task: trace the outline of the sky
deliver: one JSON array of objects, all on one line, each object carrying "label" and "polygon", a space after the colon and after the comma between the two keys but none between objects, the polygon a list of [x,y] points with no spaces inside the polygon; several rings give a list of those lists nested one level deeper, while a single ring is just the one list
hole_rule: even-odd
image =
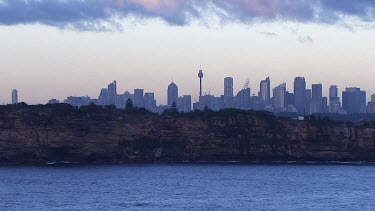
[{"label": "sky", "polygon": [[30,104],[45,103],[52,98],[62,100],[68,96],[77,96],[88,95],[93,98],[97,98],[99,91],[112,81],[117,80],[119,94],[138,88],[144,88],[146,92],[155,92],[158,104],[166,104],[167,87],[172,80],[178,85],[180,95],[191,94],[194,102],[198,100],[199,88],[198,71],[201,65],[204,72],[203,91],[219,96],[223,93],[223,78],[229,76],[234,77],[235,93],[239,91],[249,78],[252,94],[257,94],[260,81],[270,75],[272,88],[286,81],[289,90],[293,91],[293,80],[295,76],[306,76],[308,88],[313,83],[323,83],[324,95],[328,94],[329,85],[336,84],[341,92],[346,87],[359,87],[367,91],[368,98],[375,93],[374,79],[375,49],[375,1],[371,0],[172,0],[0,0],[0,104],[11,103],[11,89],[18,88],[20,100]]}]

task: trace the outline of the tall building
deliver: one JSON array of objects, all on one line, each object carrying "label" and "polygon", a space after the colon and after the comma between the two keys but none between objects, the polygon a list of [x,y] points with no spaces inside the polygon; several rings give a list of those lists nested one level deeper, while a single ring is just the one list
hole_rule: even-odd
[{"label": "tall building", "polygon": [[322,113],[328,113],[329,111],[328,102],[328,98],[327,97],[323,97],[322,100]]},{"label": "tall building", "polygon": [[371,97],[371,101],[368,103],[367,110],[368,113],[375,113],[375,95],[374,93]]},{"label": "tall building", "polygon": [[329,101],[332,101],[336,99],[337,97],[338,99],[338,89],[337,85],[331,85],[329,89]]},{"label": "tall building", "polygon": [[322,84],[312,84],[312,94],[310,106],[310,113],[322,113],[323,106],[322,101],[323,96],[322,95]]},{"label": "tall building", "polygon": [[335,85],[331,85],[329,89],[329,112],[332,113],[337,113],[341,110],[341,106],[340,97],[338,95],[338,87]]},{"label": "tall building", "polygon": [[104,106],[109,105],[108,100],[108,89],[105,88],[101,89],[101,90],[100,94],[98,98],[98,103],[100,106]]},{"label": "tall building", "polygon": [[251,98],[251,90],[248,86],[247,88],[243,89],[237,94],[236,99],[236,104],[238,109],[248,110],[250,106]]},{"label": "tall building", "polygon": [[172,106],[173,101],[174,102],[176,102],[176,100],[178,97],[178,88],[176,84],[172,82],[168,87],[168,105],[171,106]]},{"label": "tall building", "polygon": [[270,80],[268,76],[266,79],[261,81],[260,84],[259,99],[262,101],[267,103],[267,105],[270,101]]},{"label": "tall building", "polygon": [[346,112],[350,114],[353,113],[366,113],[366,93],[365,91],[361,91],[360,88],[352,87],[348,88],[346,88],[346,90],[342,92],[342,104],[343,108]]},{"label": "tall building", "polygon": [[156,101],[154,95],[155,97],[154,93],[145,93],[144,96],[144,105],[147,110],[152,111],[156,111]]},{"label": "tall building", "polygon": [[108,105],[116,105],[117,91],[117,85],[115,80],[114,82],[113,82],[108,85],[107,104]]},{"label": "tall building", "polygon": [[144,90],[142,89],[134,89],[134,98],[133,105],[136,107],[140,108],[144,107],[144,94],[143,96]]},{"label": "tall building", "polygon": [[12,104],[18,104],[18,91],[15,89],[13,89],[12,92]]},{"label": "tall building", "polygon": [[185,95],[181,97],[178,97],[176,101],[176,102],[178,110],[184,112],[190,112],[191,110],[191,95]]},{"label": "tall building", "polygon": [[299,113],[301,114],[306,113],[306,100],[305,102],[306,94],[306,82],[304,77],[296,77],[294,80],[294,105],[298,112]]},{"label": "tall building", "polygon": [[232,97],[234,96],[233,89],[234,84],[233,82],[233,78],[231,77],[228,77],[224,78],[224,97]]},{"label": "tall building", "polygon": [[183,111],[186,112],[190,112],[192,108],[192,104],[191,95],[183,95]]},{"label": "tall building", "polygon": [[283,83],[273,89],[273,107],[276,112],[278,111],[282,111],[283,107],[284,109],[286,105],[285,99],[286,101],[286,83]]}]

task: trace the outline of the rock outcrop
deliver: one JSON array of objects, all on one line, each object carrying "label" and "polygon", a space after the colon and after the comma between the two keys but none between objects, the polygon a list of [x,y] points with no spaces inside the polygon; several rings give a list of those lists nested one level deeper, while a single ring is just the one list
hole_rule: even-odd
[{"label": "rock outcrop", "polygon": [[160,115],[139,111],[129,111],[101,109],[96,107],[76,109],[66,106],[24,106],[20,108],[1,108],[0,113],[0,164],[18,163],[23,164],[39,164],[51,162],[77,162],[81,163],[106,162],[155,162],[238,161],[375,161],[375,124],[371,122],[362,122],[355,124],[335,122],[328,120],[317,120],[301,121],[277,118],[270,113],[232,110],[197,112],[182,115],[178,114]]}]

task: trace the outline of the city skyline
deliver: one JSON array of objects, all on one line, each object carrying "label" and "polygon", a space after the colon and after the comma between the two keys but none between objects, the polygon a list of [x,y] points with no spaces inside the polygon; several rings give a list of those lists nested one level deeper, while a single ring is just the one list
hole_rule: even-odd
[{"label": "city skyline", "polygon": [[[258,82],[270,74],[274,84],[287,83],[289,91],[293,89],[292,85],[294,76],[303,76],[307,78],[307,87],[319,82],[325,85],[335,84],[341,88],[348,87],[360,87],[370,93],[375,93],[375,87],[370,79],[374,77],[373,61],[375,61],[375,45],[374,14],[375,3],[363,0],[353,1],[303,1],[269,0],[265,1],[253,0],[206,1],[186,0],[111,0],[95,1],[81,0],[54,1],[40,0],[18,1],[2,0],[0,4],[0,52],[1,64],[0,102],[11,102],[9,91],[16,87],[22,92],[21,99],[32,104],[43,103],[52,98],[64,99],[68,95],[96,95],[97,88],[115,79],[119,81],[119,90],[132,90],[138,87],[144,87],[155,92],[156,98],[159,102],[164,102],[168,99],[164,94],[164,84],[169,84],[172,76],[184,94],[194,93],[192,99],[198,100],[197,90],[195,76],[201,64],[205,72],[204,80],[207,85],[203,87],[203,92],[210,92],[218,96],[222,91],[222,78],[229,76],[235,79],[235,90],[239,90],[248,77],[254,94],[259,91]],[[323,95],[327,95],[327,89],[323,87]],[[357,77],[353,81],[353,73]]]},{"label": "city skyline", "polygon": [[[179,95],[179,90],[178,85],[174,83],[173,79],[166,89],[167,103],[157,102],[156,97],[154,92],[140,88],[136,88],[133,92],[126,90],[125,92],[117,90],[117,81],[115,80],[106,87],[101,89],[97,98],[90,96],[70,96],[62,101],[53,98],[48,101],[49,104],[54,104],[62,102],[77,107],[93,104],[98,105],[103,107],[112,105],[120,109],[125,109],[130,98],[134,107],[143,108],[156,113],[162,113],[167,109],[174,108],[182,112],[189,112],[196,109],[201,110],[208,108],[217,111],[222,109],[231,108],[246,110],[263,110],[278,113],[295,113],[300,115],[336,113],[341,114],[364,113],[375,113],[375,94],[367,94],[366,91],[358,87],[345,87],[339,96],[337,85],[329,85],[328,96],[323,96],[323,84],[320,83],[312,84],[310,89],[306,84],[306,78],[300,76],[294,77],[293,92],[288,91],[286,83],[279,84],[272,88],[270,76],[260,81],[258,95],[252,93],[249,78],[239,91],[235,95],[234,88],[234,79],[226,76],[223,80],[223,92],[218,96],[208,93],[202,92],[204,71],[201,68],[198,72],[199,88],[199,101],[192,101],[192,94],[187,94]],[[18,90],[14,89],[12,92],[12,104],[18,104]],[[367,102],[367,98],[372,99]]]},{"label": "city skyline", "polygon": [[[319,94],[320,98],[327,98],[328,108],[330,102],[335,100],[331,98],[338,98],[340,103],[341,95],[343,91],[357,87],[348,86],[344,87],[339,87],[333,84],[327,85],[320,83],[312,83],[309,85],[306,78],[301,76],[296,76],[294,79],[293,85],[289,85],[285,82],[280,84],[271,84],[270,76],[268,75],[264,80],[260,80],[258,91],[254,91],[255,85],[250,83],[249,77],[244,83],[250,90],[250,96],[256,96],[264,101],[269,102],[275,96],[274,89],[278,89],[281,85],[287,92],[294,94],[304,89],[309,92],[314,103],[319,97],[314,96],[314,87],[319,87]],[[132,89],[127,89],[123,92],[121,91],[117,93],[117,80],[115,80],[109,84],[107,88],[102,88],[97,97],[94,95],[68,95],[60,99],[53,97],[45,102],[37,103],[34,104],[44,104],[51,100],[56,100],[59,102],[63,102],[68,96],[73,97],[91,97],[91,99],[97,98],[99,105],[111,104],[115,105],[116,100],[115,99],[117,94],[127,94],[129,95]],[[179,96],[179,85],[172,79],[166,90],[160,98],[166,98],[166,102],[158,101],[154,91],[144,87],[142,88],[134,88],[134,92],[136,90],[142,91],[142,95],[152,93],[157,105],[164,105],[171,106],[172,102],[175,102]],[[202,91],[202,96],[208,95],[229,97],[227,96],[235,96],[244,89],[243,85],[239,85],[234,82],[236,80],[232,77],[228,76],[223,79],[222,92],[218,94]],[[14,104],[14,102],[28,102],[23,100],[19,100],[18,89],[12,89],[10,100],[12,102],[4,102],[1,104]],[[366,102],[370,102],[374,94],[362,89],[366,96]],[[199,102],[199,98],[200,93],[188,93],[185,91],[181,96],[188,95],[192,96],[196,95],[198,96],[198,100],[193,100],[192,103]],[[101,95],[109,93],[110,99],[101,99]],[[198,83],[198,87],[206,84],[202,79],[202,84]],[[303,84],[299,85],[299,81],[303,80]],[[233,87],[242,87],[237,90]],[[300,105],[301,109],[305,105]],[[199,73],[203,72],[200,68]],[[335,91],[331,91],[333,87]],[[300,100],[304,101],[304,97]]]}]

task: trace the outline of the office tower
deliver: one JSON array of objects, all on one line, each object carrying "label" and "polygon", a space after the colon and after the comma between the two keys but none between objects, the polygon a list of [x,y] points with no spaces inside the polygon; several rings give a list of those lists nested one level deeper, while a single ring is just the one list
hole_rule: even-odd
[{"label": "office tower", "polygon": [[118,108],[125,108],[126,101],[123,94],[118,94],[116,95],[115,106]]},{"label": "office tower", "polygon": [[275,111],[279,111],[283,108],[285,108],[286,104],[286,83],[283,83],[273,89],[273,106],[275,110]]},{"label": "office tower", "polygon": [[323,97],[322,100],[322,113],[328,113],[329,111],[328,102],[328,98],[327,97]]},{"label": "office tower", "polygon": [[310,89],[306,89],[305,96],[305,109],[304,114],[309,114],[310,112],[310,106],[312,95],[312,90]]},{"label": "office tower", "polygon": [[338,89],[336,85],[331,85],[329,89],[329,101],[337,100],[335,99],[338,98]]},{"label": "office tower", "polygon": [[113,82],[108,85],[108,91],[107,98],[108,96],[107,103],[109,105],[116,105],[117,91],[117,86],[116,81]]},{"label": "office tower", "polygon": [[178,97],[178,88],[176,84],[172,82],[168,87],[168,100],[167,104],[170,106],[172,106],[172,103],[175,102]]},{"label": "office tower", "polygon": [[208,108],[213,110],[215,107],[215,97],[212,95],[211,95],[207,94],[209,95],[204,95],[199,98],[200,99],[199,102],[199,109],[202,110],[207,106]]},{"label": "office tower", "polygon": [[143,94],[144,90],[142,89],[134,89],[134,99],[133,103],[135,107],[140,107],[138,108],[144,107],[144,98]]},{"label": "office tower", "polygon": [[13,89],[12,92],[12,104],[18,104],[18,91],[15,89]]},{"label": "office tower", "polygon": [[285,96],[285,107],[292,106],[294,107],[294,94],[289,92],[290,91],[286,91]]},{"label": "office tower", "polygon": [[155,111],[156,109],[156,101],[154,95],[155,97],[154,93],[145,93],[144,96],[144,105],[147,110],[151,111]]},{"label": "office tower", "polygon": [[315,113],[322,113],[323,104],[322,103],[322,84],[312,84],[312,94],[310,106],[310,113],[314,114]]},{"label": "office tower", "polygon": [[260,83],[260,87],[259,98],[260,100],[267,103],[267,105],[270,101],[270,80],[268,76],[266,79],[261,81]]},{"label": "office tower", "polygon": [[128,91],[126,91],[123,96],[124,96],[125,103],[129,98],[134,104],[134,94],[132,94]]},{"label": "office tower", "polygon": [[348,114],[355,113],[365,113],[366,111],[366,93],[365,91],[361,91],[360,88],[352,87],[348,88],[346,88],[346,90],[342,92],[342,104],[343,108]]},{"label": "office tower", "polygon": [[183,98],[183,111],[185,112],[189,112],[191,111],[192,103],[191,99],[191,95],[184,95]]},{"label": "office tower", "polygon": [[338,89],[336,85],[331,85],[329,89],[329,112],[332,113],[337,113],[341,110],[341,106],[340,97],[338,95]]},{"label": "office tower", "polygon": [[231,77],[228,77],[224,78],[224,97],[233,97],[233,78]]},{"label": "office tower", "polygon": [[108,89],[104,88],[103,89],[102,88],[99,96],[98,99],[98,104],[102,106],[110,105],[108,103]]},{"label": "office tower", "polygon": [[375,95],[374,93],[371,97],[371,101],[368,103],[367,110],[368,113],[375,113]]},{"label": "office tower", "polygon": [[237,94],[236,99],[236,104],[238,109],[241,109],[246,110],[250,107],[251,95],[251,89],[248,87],[243,89]]},{"label": "office tower", "polygon": [[202,94],[202,79],[204,75],[203,74],[203,70],[199,70],[198,76],[200,79],[200,91],[199,95],[201,98]]},{"label": "office tower", "polygon": [[304,77],[296,77],[294,81],[294,105],[298,112],[298,113],[302,114],[306,112],[305,97],[306,99],[306,82]]}]

